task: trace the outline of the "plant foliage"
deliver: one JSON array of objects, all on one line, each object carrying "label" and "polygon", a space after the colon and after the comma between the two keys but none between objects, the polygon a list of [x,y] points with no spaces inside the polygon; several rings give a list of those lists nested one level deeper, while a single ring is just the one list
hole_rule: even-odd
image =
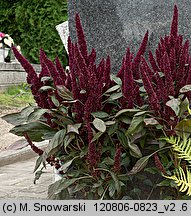
[{"label": "plant foliage", "polygon": [[187,138],[182,139],[181,137],[170,137],[165,139],[167,143],[173,144],[172,145],[172,149],[177,153],[177,157],[180,159],[185,160],[189,163],[191,163],[191,138],[189,139],[185,139]]},{"label": "plant foliage", "polygon": [[185,193],[189,196],[191,196],[191,174],[190,170],[186,169],[186,171],[185,171],[180,167],[178,167],[177,171],[176,169],[173,176],[165,176],[165,177],[174,181],[175,181],[175,182],[179,188],[179,191],[182,192],[187,192]]}]

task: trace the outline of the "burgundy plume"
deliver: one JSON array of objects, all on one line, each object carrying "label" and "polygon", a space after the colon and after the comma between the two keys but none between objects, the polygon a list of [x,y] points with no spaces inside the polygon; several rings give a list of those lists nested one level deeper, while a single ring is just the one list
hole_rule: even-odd
[{"label": "burgundy plume", "polygon": [[114,166],[113,169],[114,167],[114,172],[117,173],[119,173],[121,169],[121,147],[117,147],[115,156],[114,161]]},{"label": "burgundy plume", "polygon": [[172,35],[176,38],[178,35],[178,9],[176,4],[174,7],[174,10],[172,22],[171,26],[170,35]]},{"label": "burgundy plume", "polygon": [[124,76],[122,81],[123,87],[122,89],[123,93],[124,99],[127,100],[128,106],[128,108],[133,108],[134,104],[133,102],[134,100],[133,101],[134,95],[133,96],[134,91],[133,93],[134,82],[132,68],[131,63],[131,59],[130,48],[127,48],[126,54],[126,58],[124,64]]},{"label": "burgundy plume", "polygon": [[81,22],[79,14],[77,12],[76,17],[76,29],[78,41],[79,49],[82,55],[85,60],[86,64],[88,64],[88,54],[86,41],[84,33]]},{"label": "burgundy plume", "polygon": [[133,61],[132,68],[134,77],[136,80],[140,78],[139,69],[140,62],[141,60],[141,56],[145,53],[148,40],[148,30],[145,34],[139,49]]},{"label": "burgundy plume", "polygon": [[155,92],[150,78],[148,74],[146,61],[144,57],[141,57],[141,63],[140,67],[141,67],[140,69],[141,73],[144,86],[146,91],[148,95],[150,105],[151,109],[157,113],[159,112],[161,108],[160,105],[159,101]]},{"label": "burgundy plume", "polygon": [[168,91],[168,95],[171,96],[169,95],[173,96],[175,95],[174,86],[174,85],[171,72],[170,63],[169,58],[167,53],[165,52],[164,56],[163,57],[163,64],[165,79],[165,85]]}]

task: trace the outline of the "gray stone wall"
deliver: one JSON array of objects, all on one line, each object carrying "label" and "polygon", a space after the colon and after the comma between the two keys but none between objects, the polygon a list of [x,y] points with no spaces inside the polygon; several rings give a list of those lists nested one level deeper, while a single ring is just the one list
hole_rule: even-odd
[{"label": "gray stone wall", "polygon": [[[26,82],[26,73],[22,67],[19,63],[2,63],[1,61],[0,66],[0,90],[4,90],[5,89],[9,86],[14,85],[18,85]],[[40,72],[40,66],[38,65],[33,65],[34,68],[37,73]]]},{"label": "gray stone wall", "polygon": [[109,54],[112,60],[112,71],[116,73],[119,69],[127,47],[130,46],[132,51],[136,52],[146,31],[149,30],[149,45],[148,49],[154,50],[157,45],[158,39],[162,36],[169,33],[171,20],[173,12],[174,3],[178,4],[179,14],[179,32],[187,38],[191,37],[191,0],[92,0],[94,1],[86,0],[68,0],[69,27],[70,35],[73,41],[76,41],[75,25],[74,21],[75,13],[78,12],[81,18],[88,44],[89,52],[93,46],[97,51],[98,60],[103,57],[105,57]]}]

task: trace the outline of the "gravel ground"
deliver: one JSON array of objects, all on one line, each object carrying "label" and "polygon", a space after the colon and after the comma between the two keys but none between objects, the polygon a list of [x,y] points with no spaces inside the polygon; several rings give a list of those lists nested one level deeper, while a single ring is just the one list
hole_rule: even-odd
[{"label": "gravel ground", "polygon": [[0,151],[5,150],[7,148],[13,143],[21,139],[22,138],[11,133],[9,133],[9,130],[14,127],[12,126],[14,125],[9,124],[1,118],[3,116],[7,114],[19,111],[21,109],[13,108],[0,108]]}]

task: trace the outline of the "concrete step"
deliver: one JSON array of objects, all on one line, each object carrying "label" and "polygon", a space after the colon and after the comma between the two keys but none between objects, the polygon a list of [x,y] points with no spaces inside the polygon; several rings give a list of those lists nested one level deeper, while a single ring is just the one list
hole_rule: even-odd
[{"label": "concrete step", "polygon": [[[16,163],[22,161],[24,161],[35,157],[38,155],[34,152],[33,152],[30,146],[28,146],[21,149],[15,150],[6,150],[0,151],[0,167],[11,164]],[[44,141],[36,144],[42,150],[46,148],[48,144],[48,141]]]}]

